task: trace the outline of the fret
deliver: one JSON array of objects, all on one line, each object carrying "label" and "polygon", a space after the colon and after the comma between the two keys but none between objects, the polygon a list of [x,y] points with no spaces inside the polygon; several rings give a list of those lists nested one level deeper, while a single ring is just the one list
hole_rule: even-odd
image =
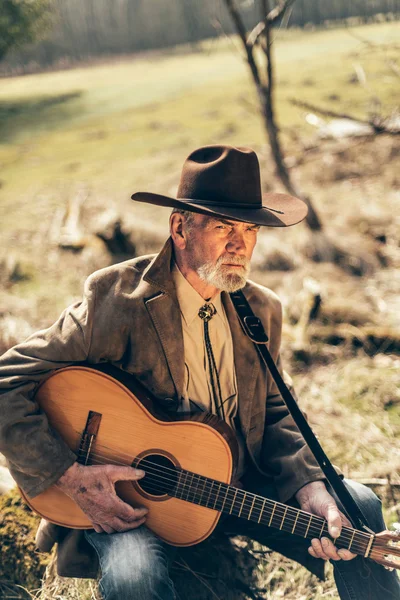
[{"label": "fret", "polygon": [[356,530],[354,529],[352,534],[350,542],[348,548],[349,551],[351,547],[351,545],[352,545]]},{"label": "fret", "polygon": [[255,495],[253,498],[253,502],[252,502],[248,517],[247,516],[248,520],[250,520],[252,511],[253,509],[256,497]]},{"label": "fret", "polygon": [[284,520],[286,516],[288,508],[288,506],[286,506],[282,519],[281,524],[279,528],[281,531],[283,524]]},{"label": "fret", "polygon": [[[190,502],[190,494],[193,493],[193,489],[192,488],[194,480],[194,473],[190,472],[188,472],[188,477],[191,477],[191,481],[188,482],[186,479],[186,482],[188,486],[186,498],[186,500]],[[194,498],[194,494],[192,499],[193,500]]]},{"label": "fret", "polygon": [[291,533],[293,534],[296,527],[297,521],[299,517],[300,511],[297,510],[296,513],[297,511],[296,517]]},{"label": "fret", "polygon": [[204,493],[207,481],[207,479],[205,478],[201,478],[200,481],[202,480],[203,482],[203,488],[200,495],[199,502],[200,506],[202,503],[202,497]]},{"label": "fret", "polygon": [[[208,494],[207,500],[205,502],[205,506],[208,507],[208,504],[210,500],[211,494],[213,488],[214,482],[214,480],[211,480],[211,486],[210,487]],[[206,480],[209,482],[210,480]]]},{"label": "fret", "polygon": [[364,558],[368,558],[372,545],[375,536],[372,534],[371,534],[370,539],[367,546],[366,551],[364,555]]},{"label": "fret", "polygon": [[247,494],[244,492],[243,498],[240,509],[238,515],[239,518],[241,515],[241,514],[246,496]]},{"label": "fret", "polygon": [[262,517],[266,502],[266,499],[264,499],[262,507],[260,513],[259,520],[258,518],[258,523],[260,523]]},{"label": "fret", "polygon": [[324,528],[325,524],[325,521],[323,521],[322,524],[322,526],[318,537],[321,538]]},{"label": "fret", "polygon": [[217,508],[216,507],[217,500],[219,499],[219,495],[221,487],[221,481],[219,484],[218,491],[216,493],[216,498],[213,505],[213,509]]},{"label": "fret", "polygon": [[194,482],[195,487],[193,490],[193,497],[192,501],[195,502],[196,502],[196,495],[198,494],[199,488],[199,484],[201,480],[201,476],[197,474],[193,474],[196,478]]},{"label": "fret", "polygon": [[188,478],[190,474],[191,473],[187,471],[186,473],[184,485],[184,491],[186,495],[186,498],[183,497],[183,493],[182,495],[182,499],[185,499],[183,500],[188,501],[188,499],[190,491],[190,484],[188,484]]},{"label": "fret", "polygon": [[230,508],[229,514],[232,514],[232,512],[234,505],[236,497],[238,490],[238,488],[235,489],[235,493],[231,506],[231,510]]},{"label": "fret", "polygon": [[223,512],[227,497],[229,490],[229,486],[226,486],[226,491],[225,495],[221,509],[221,512]]},{"label": "fret", "polygon": [[[183,494],[185,490],[185,484],[187,476],[187,471],[181,471],[179,479],[180,479],[179,484],[181,486],[180,495],[181,496],[177,496],[178,498],[183,499]],[[185,479],[185,481],[182,480],[184,475]]]},{"label": "fret", "polygon": [[272,520],[274,515],[275,509],[276,511],[277,504],[278,503],[274,502],[274,506],[272,511],[271,516],[269,520],[268,526],[271,526]]},{"label": "fret", "polygon": [[306,532],[304,536],[304,538],[308,538],[307,537],[309,530],[312,520],[312,515],[310,514],[309,518],[309,522],[307,527]]}]

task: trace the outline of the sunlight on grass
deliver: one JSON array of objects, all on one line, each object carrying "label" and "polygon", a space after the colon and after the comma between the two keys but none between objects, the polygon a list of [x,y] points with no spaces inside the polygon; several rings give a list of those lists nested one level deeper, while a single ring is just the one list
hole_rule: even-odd
[{"label": "sunlight on grass", "polygon": [[[3,205],[10,203],[13,214],[15,194],[41,190],[60,181],[63,185],[75,180],[96,181],[95,186],[100,189],[105,180],[111,183],[118,194],[132,182],[143,183],[150,177],[141,177],[143,159],[150,166],[154,157],[164,156],[164,164],[158,163],[156,179],[162,179],[170,170],[171,156],[181,157],[198,145],[222,141],[233,144],[259,145],[265,143],[265,135],[259,115],[255,93],[240,51],[224,39],[221,50],[214,44],[213,49],[200,53],[137,56],[119,62],[58,72],[3,79],[0,88],[0,127],[4,133],[0,153]],[[396,99],[396,77],[387,64],[393,50],[377,56],[344,29],[312,32],[276,32],[275,53],[278,83],[276,103],[279,121],[283,128],[296,127],[305,134],[313,132],[303,119],[302,111],[288,103],[292,97],[324,105],[334,97],[333,108],[365,115],[371,95],[378,95],[389,112]],[[372,42],[395,40],[396,23],[354,28],[356,33]],[[349,82],[357,63],[363,64],[367,76],[367,88]],[[135,173],[135,163],[140,165]]]}]

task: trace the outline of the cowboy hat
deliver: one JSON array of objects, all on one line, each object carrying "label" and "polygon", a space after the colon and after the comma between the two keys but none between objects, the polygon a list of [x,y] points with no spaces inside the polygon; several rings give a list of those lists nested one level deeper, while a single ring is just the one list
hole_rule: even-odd
[{"label": "cowboy hat", "polygon": [[130,197],[134,200],[161,206],[171,207],[234,220],[273,227],[284,227],[296,224],[304,219],[307,213],[307,206],[302,200],[286,194],[276,193],[262,193],[258,158],[252,149],[244,147],[233,147],[225,145],[211,145],[199,148],[190,154],[184,163],[179,186],[176,198],[149,192],[136,192]]}]

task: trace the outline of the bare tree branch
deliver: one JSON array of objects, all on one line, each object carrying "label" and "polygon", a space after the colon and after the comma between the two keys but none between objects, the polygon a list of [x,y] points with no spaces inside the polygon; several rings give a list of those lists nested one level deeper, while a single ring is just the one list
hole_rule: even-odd
[{"label": "bare tree branch", "polygon": [[[260,36],[261,46],[266,58],[266,70],[265,75],[261,71],[260,63],[257,63],[257,58],[254,54],[254,45],[249,44],[246,38],[246,29],[235,0],[224,0],[243,45],[258,95],[263,118],[278,176],[289,193],[302,199],[307,205],[309,210],[306,219],[307,224],[313,232],[321,232],[322,225],[310,199],[298,190],[285,164],[279,138],[279,131],[276,123],[273,98],[274,80],[274,73],[271,49],[272,44],[271,35],[272,23],[283,14],[288,7],[294,4],[295,0],[280,0],[279,4],[274,9],[270,10],[269,0],[261,0],[261,7],[268,14],[262,23],[263,27]],[[325,246],[330,247],[327,241]]]},{"label": "bare tree branch", "polygon": [[270,24],[272,24],[279,20],[280,18],[291,5],[294,4],[295,0],[280,0],[279,4],[273,9],[271,10],[267,16],[267,19]]},{"label": "bare tree branch", "polygon": [[265,29],[267,24],[271,25],[278,21],[288,8],[293,4],[294,4],[295,0],[281,0],[277,6],[273,9],[269,11],[265,18],[256,25],[250,33],[247,39],[247,44],[252,47],[257,43],[258,39]]},{"label": "bare tree branch", "polygon": [[294,98],[290,98],[290,103],[301,108],[315,112],[329,117],[347,119],[359,122],[365,124],[371,124],[368,120],[356,117],[347,113],[342,113],[323,108],[308,102],[298,100]]},{"label": "bare tree branch", "polygon": [[400,134],[400,130],[399,128],[388,123],[388,118],[384,118],[379,116],[371,119],[363,119],[347,113],[342,113],[323,108],[313,104],[295,99],[290,99],[291,104],[320,114],[326,116],[334,118],[346,119],[371,126],[374,130],[376,134],[385,133],[393,135],[397,135]]},{"label": "bare tree branch", "polygon": [[236,4],[235,0],[225,0],[225,3],[232,18],[246,53],[247,61],[251,70],[251,72],[259,94],[261,93],[262,84],[258,69],[254,59],[253,52],[253,48],[247,44],[246,37],[246,29],[243,21],[239,11]]}]

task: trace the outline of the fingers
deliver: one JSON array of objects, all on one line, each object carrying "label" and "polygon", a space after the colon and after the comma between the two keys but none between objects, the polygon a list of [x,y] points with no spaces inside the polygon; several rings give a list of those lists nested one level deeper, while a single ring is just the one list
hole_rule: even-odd
[{"label": "fingers", "polygon": [[311,542],[311,546],[308,550],[309,554],[315,558],[320,558],[324,560],[333,560],[337,561],[342,559],[346,561],[354,559],[356,555],[347,550],[343,549],[337,549],[334,545],[332,541],[327,538],[322,538],[321,540],[317,539],[313,539]]},{"label": "fingers", "polygon": [[344,549],[340,549],[339,551],[338,549],[338,553],[341,558],[341,559],[346,561],[354,559],[357,555],[349,551]]},{"label": "fingers", "polygon": [[118,518],[126,522],[131,523],[146,516],[148,512],[148,509],[144,507],[138,508],[134,508],[120,499],[121,498],[115,497],[115,508],[112,513]]},{"label": "fingers", "polygon": [[320,558],[324,560],[340,560],[341,558],[336,549],[332,541],[327,538],[323,538],[320,540],[314,538],[311,542],[311,547],[312,553],[309,548],[309,553],[316,558]]},{"label": "fingers", "polygon": [[135,509],[118,498],[117,498],[115,503],[113,503],[113,510],[109,510],[97,515],[98,521],[92,522],[94,530],[98,533],[111,533],[127,531],[138,527],[145,522],[148,509],[144,507],[138,508]]},{"label": "fingers", "polygon": [[328,523],[328,528],[330,536],[335,539],[339,537],[341,532],[342,526],[342,522],[341,515],[337,507],[336,503],[330,503],[327,507],[324,515]]},{"label": "fingers", "polygon": [[110,478],[113,482],[119,481],[132,480],[137,480],[142,478],[146,473],[142,470],[127,466],[107,465],[107,473]]},{"label": "fingers", "polygon": [[97,523],[93,523],[93,529],[98,533],[106,533],[108,534],[125,532],[126,531],[137,528],[144,523],[146,519],[145,517],[139,518],[132,522],[128,523],[116,517],[115,517],[108,523],[103,523],[99,524]]}]

